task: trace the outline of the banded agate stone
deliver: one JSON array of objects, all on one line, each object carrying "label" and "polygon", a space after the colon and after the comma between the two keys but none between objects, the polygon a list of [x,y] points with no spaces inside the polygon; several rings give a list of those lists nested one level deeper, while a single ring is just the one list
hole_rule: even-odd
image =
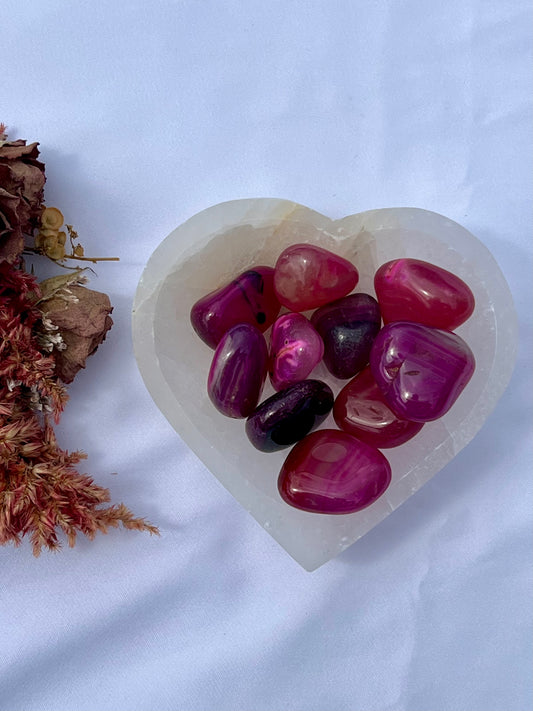
[{"label": "banded agate stone", "polygon": [[377,449],[342,431],[329,429],[323,429],[310,434],[293,447],[283,465],[278,480],[278,488],[281,496],[285,502],[301,510],[325,514],[346,514],[355,512],[365,508],[377,500],[387,488],[391,479],[391,468],[385,456]]},{"label": "banded agate stone", "polygon": [[389,407],[368,366],[357,375],[341,390],[336,399],[333,410],[334,419],[339,428],[355,436],[368,444],[378,448],[392,448],[405,443],[417,434],[423,428],[423,423],[414,422],[399,418]]},{"label": "banded agate stone", "polygon": [[373,344],[370,359],[372,373],[389,406],[398,417],[419,422],[426,422],[438,419],[449,411],[469,381],[475,369],[474,355],[464,340],[454,333],[411,322],[395,322],[382,328]]},{"label": "banded agate stone", "polygon": [[248,324],[239,324],[229,330],[221,339],[215,351],[209,373],[207,388],[211,401],[222,414],[235,418],[244,418],[249,416],[257,405],[266,377],[268,365],[268,350],[264,336],[255,327]]},{"label": "banded agate stone", "polygon": [[326,249],[309,244],[295,244],[286,248],[279,256],[275,265],[274,286],[279,301],[290,310],[300,312],[316,308],[346,295],[354,289],[359,279],[358,271],[352,263]]},{"label": "banded agate stone", "polygon": [[375,274],[374,283],[384,322],[388,323],[396,321],[411,321],[446,330],[454,330],[472,315],[475,304],[474,295],[465,282],[450,272],[427,262],[410,258],[403,258],[390,261],[382,265]]},{"label": "banded agate stone", "polygon": [[280,311],[281,306],[274,292],[274,269],[266,266],[258,266],[244,272],[228,284],[208,294],[194,304],[190,314],[191,323],[196,333],[208,346],[215,348],[221,339],[230,328],[241,323],[247,323],[254,326],[263,332],[271,326]]},{"label": "banded agate stone", "polygon": [[270,377],[273,387],[277,390],[281,390],[292,384],[305,379],[322,359],[324,352],[324,345],[322,339],[310,322],[306,317],[298,313],[289,313],[281,316],[274,323],[271,334],[270,361]]}]

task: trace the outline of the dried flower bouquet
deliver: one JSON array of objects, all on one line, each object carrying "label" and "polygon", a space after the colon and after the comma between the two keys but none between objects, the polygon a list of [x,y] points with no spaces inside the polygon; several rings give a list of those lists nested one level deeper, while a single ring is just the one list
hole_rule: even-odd
[{"label": "dried flower bouquet", "polygon": [[68,398],[66,386],[102,342],[112,325],[111,314],[112,308],[107,295],[88,289],[83,270],[77,269],[39,283],[34,275],[25,271],[24,252],[40,254],[62,266],[65,259],[99,261],[85,255],[72,226],[66,225],[71,250],[67,252],[67,233],[61,230],[64,217],[58,209],[44,206],[45,166],[39,159],[38,144],[7,140],[4,126],[0,123],[0,544],[19,543],[25,535],[29,536],[35,556],[44,548],[54,550],[60,546],[60,531],[73,547],[78,531],[89,537],[117,526],[156,533],[158,528],[134,516],[124,504],[103,506],[110,501],[109,491],[95,483],[89,476],[78,473],[76,466],[85,455],[80,452],[69,453],[59,447],[53,429],[53,422],[57,423]]}]

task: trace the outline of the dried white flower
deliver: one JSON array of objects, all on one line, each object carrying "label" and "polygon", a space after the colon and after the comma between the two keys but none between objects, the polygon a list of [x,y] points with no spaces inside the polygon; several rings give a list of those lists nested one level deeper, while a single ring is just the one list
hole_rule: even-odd
[{"label": "dried white flower", "polygon": [[54,324],[51,320],[44,316],[42,319],[42,324],[43,328],[47,331],[54,331],[58,330],[58,326]]}]

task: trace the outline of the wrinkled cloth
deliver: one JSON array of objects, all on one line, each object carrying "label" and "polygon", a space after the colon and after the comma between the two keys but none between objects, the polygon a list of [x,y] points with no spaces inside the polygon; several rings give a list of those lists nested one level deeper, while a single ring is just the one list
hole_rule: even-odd
[{"label": "wrinkled cloth", "polygon": [[[452,0],[446,3],[383,0],[247,1],[83,3],[4,0],[0,116],[11,137],[37,141],[47,170],[46,203],[57,206],[77,231],[88,256],[120,256],[121,262],[95,264],[89,287],[110,295],[114,327],[69,388],[70,399],[56,435],[64,448],[89,452],[83,467],[119,501],[160,527],[160,538],[119,529],[35,560],[29,543],[0,549],[0,711],[526,711],[533,707],[531,575],[532,491],[532,338],[531,3],[520,0]],[[516,369],[507,391],[477,437],[421,490],[348,550],[313,573],[302,570],[231,497],[171,428],[152,401],[136,368],[130,333],[132,300],[144,266],[157,245],[178,225],[203,208],[225,200],[262,196],[288,198],[335,218],[376,207],[415,206],[439,212],[464,225],[490,248],[509,283],[519,315],[521,341]],[[58,272],[51,263],[35,260],[41,279]]]}]

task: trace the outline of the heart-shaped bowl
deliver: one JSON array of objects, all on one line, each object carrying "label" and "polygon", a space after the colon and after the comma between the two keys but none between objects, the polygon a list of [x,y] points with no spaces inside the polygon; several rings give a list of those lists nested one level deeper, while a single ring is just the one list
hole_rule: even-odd
[{"label": "heart-shaped bowl", "polygon": [[[483,244],[462,226],[439,214],[415,208],[389,208],[366,211],[336,221],[291,201],[264,198],[235,200],[209,207],[175,229],[154,251],[140,279],[133,306],[133,343],[138,366],[152,398],[178,434],[240,503],[306,570],[313,570],[341,552],[387,516],[449,462],[477,433],[509,383],[516,356],[517,322],[510,290],[495,260]],[[227,418],[215,410],[207,395],[206,382],[213,354],[192,329],[189,316],[192,305],[205,294],[221,286],[246,269],[259,265],[273,266],[282,249],[300,241],[320,245],[354,262],[361,276],[355,291],[375,295],[372,276],[381,264],[397,257],[412,257],[430,262],[456,274],[470,286],[477,302],[473,316],[456,331],[472,348],[476,359],[476,372],[456,403],[442,419],[426,424],[417,436],[402,446],[384,451],[393,471],[391,484],[383,496],[365,510],[347,515],[328,515],[303,512],[286,505],[277,491],[277,477],[289,450],[266,454],[255,450],[245,436],[244,421]],[[327,381],[336,395],[346,382],[334,379],[321,363],[310,376]],[[321,427],[336,427],[331,414]],[[267,383],[262,399],[274,392]]]}]

